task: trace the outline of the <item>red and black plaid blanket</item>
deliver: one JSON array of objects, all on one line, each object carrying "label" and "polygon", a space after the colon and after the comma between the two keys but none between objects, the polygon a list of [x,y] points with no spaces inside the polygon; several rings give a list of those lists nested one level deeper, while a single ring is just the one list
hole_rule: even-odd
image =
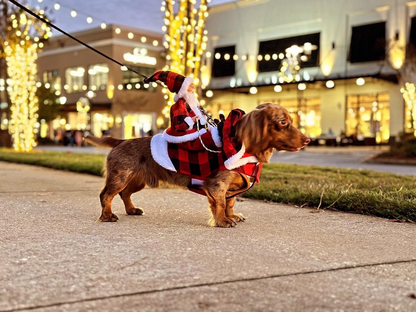
[{"label": "red and black plaid blanket", "polygon": [[222,129],[222,139],[223,145],[221,153],[214,153],[207,151],[192,151],[181,149],[179,145],[172,143],[168,143],[168,154],[176,171],[187,175],[194,179],[203,180],[214,172],[222,170],[231,170],[239,172],[249,176],[255,177],[256,182],[259,182],[259,178],[261,169],[261,165],[253,155],[245,153],[245,149],[241,142],[239,142],[235,136],[235,127],[237,123],[245,113],[241,109],[236,109],[231,111],[224,123]]}]

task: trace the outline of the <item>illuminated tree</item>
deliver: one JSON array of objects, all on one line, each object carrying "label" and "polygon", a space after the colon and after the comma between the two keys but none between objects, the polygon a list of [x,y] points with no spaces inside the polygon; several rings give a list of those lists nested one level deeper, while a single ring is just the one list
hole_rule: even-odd
[{"label": "illuminated tree", "polygon": [[416,47],[409,42],[406,47],[397,40],[392,40],[389,45],[389,59],[390,64],[397,72],[398,81],[401,87],[400,90],[403,96],[405,103],[405,123],[404,127],[405,133],[413,133],[416,137]]},{"label": "illuminated tree", "polygon": [[406,53],[405,61],[403,65],[399,70],[399,81],[402,86],[400,91],[403,95],[405,102],[405,132],[413,131],[414,136],[416,136],[416,71],[416,48],[412,45],[408,45]]},{"label": "illuminated tree", "polygon": [[[200,80],[201,62],[204,50],[206,49],[208,39],[206,30],[204,30],[205,25],[205,21],[208,16],[208,4],[211,0],[200,0],[200,4],[198,10],[196,7],[196,0],[167,0],[162,2],[161,10],[165,12],[164,22],[165,40],[164,45],[167,50],[166,58],[167,62],[166,70],[170,70],[194,79],[194,83],[196,87],[201,87]],[[172,96],[165,95],[169,106],[173,104]],[[164,113],[169,115],[169,108],[166,107]]]},{"label": "illuminated tree", "polygon": [[[36,96],[36,81],[37,67],[35,62],[37,58],[37,52],[43,47],[44,43],[52,34],[49,26],[33,17],[27,15],[20,9],[13,6],[9,6],[5,0],[0,0],[0,9],[3,15],[1,23],[0,34],[0,58],[5,58],[7,67],[8,83],[7,89],[11,105],[10,109],[11,113],[9,124],[9,131],[12,136],[14,149],[18,151],[29,151],[36,145],[35,136],[35,126],[37,122],[38,114],[38,100]],[[45,11],[41,10],[35,13],[43,15]]]}]

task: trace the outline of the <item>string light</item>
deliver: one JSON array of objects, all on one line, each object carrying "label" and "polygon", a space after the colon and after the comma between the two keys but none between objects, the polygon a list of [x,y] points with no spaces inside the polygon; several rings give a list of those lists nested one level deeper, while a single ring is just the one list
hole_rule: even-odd
[{"label": "string light", "polygon": [[[57,2],[56,1],[53,5],[53,8],[57,11],[61,9],[61,8],[65,8],[71,11],[70,12],[71,17],[75,18],[81,15],[85,16],[85,19],[88,24],[94,23],[93,22],[94,20],[99,21],[100,21],[100,25],[102,29],[105,29],[106,27],[106,23],[100,19],[94,18],[91,16],[80,12],[74,8],[68,6],[64,4],[61,4]],[[43,15],[44,13],[44,11],[42,10],[38,12],[41,14],[39,15]],[[41,3],[45,0],[38,0],[39,3]]]}]

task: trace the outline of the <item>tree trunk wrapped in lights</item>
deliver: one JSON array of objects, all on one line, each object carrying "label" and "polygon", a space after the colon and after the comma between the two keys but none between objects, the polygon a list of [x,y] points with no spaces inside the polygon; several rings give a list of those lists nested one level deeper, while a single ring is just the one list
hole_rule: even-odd
[{"label": "tree trunk wrapped in lights", "polygon": [[[195,8],[196,0],[167,0],[162,2],[161,10],[165,12],[164,22],[165,38],[164,46],[167,50],[166,60],[168,65],[163,69],[176,72],[187,77],[193,77],[196,88],[200,87],[200,76],[201,64],[203,53],[206,48],[208,39],[206,30],[204,30],[205,25],[205,21],[208,15],[208,4],[211,0],[200,0],[199,10]],[[165,95],[169,106],[173,105],[173,96]],[[167,106],[164,111],[165,116],[169,117],[169,109]],[[175,1],[177,4],[177,13],[175,13]]]},{"label": "tree trunk wrapped in lights", "polygon": [[[36,144],[36,129],[38,114],[38,100],[36,96],[36,81],[37,67],[35,62],[37,58],[37,51],[43,47],[43,41],[47,40],[52,34],[50,28],[46,24],[31,17],[27,17],[26,13],[15,7],[7,5],[7,1],[1,0],[0,2],[2,14],[6,17],[1,21],[0,38],[0,57],[5,57],[8,77],[7,82],[7,89],[11,104],[10,110],[11,116],[9,123],[9,131],[12,136],[14,149],[18,151],[30,151]],[[42,10],[36,13],[43,15]]]},{"label": "tree trunk wrapped in lights", "polygon": [[415,89],[416,81],[416,49],[413,45],[409,45],[406,50],[406,56],[405,61],[403,65],[399,70],[400,76],[399,74],[400,82],[402,85],[401,92],[402,92],[406,107],[405,112],[405,131],[408,132],[413,131],[414,136],[416,136],[416,87]]},{"label": "tree trunk wrapped in lights", "polygon": [[405,133],[413,133],[416,137],[416,47],[410,43],[405,47],[397,41],[394,41],[390,44],[389,59],[391,66],[397,70],[397,75],[401,88],[400,90],[403,96],[405,103],[405,123],[404,127]]},{"label": "tree trunk wrapped in lights", "polygon": [[37,121],[38,101],[36,94],[36,83],[35,79],[36,71],[37,45],[33,44],[29,46],[24,45],[22,46],[19,44],[14,45],[13,49],[9,44],[5,49],[8,75],[10,77],[9,90],[9,96],[12,104],[11,109],[11,119],[9,125],[9,130],[12,135],[14,149],[18,151],[30,151],[35,145],[35,125]]}]

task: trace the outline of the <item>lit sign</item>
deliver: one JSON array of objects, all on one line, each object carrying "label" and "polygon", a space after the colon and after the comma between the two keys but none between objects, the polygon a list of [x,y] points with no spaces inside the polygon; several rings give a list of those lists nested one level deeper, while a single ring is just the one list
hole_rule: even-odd
[{"label": "lit sign", "polygon": [[123,54],[123,57],[125,61],[137,64],[137,63],[149,65],[156,65],[157,61],[155,57],[151,57],[147,55],[148,51],[147,49],[143,48],[135,48],[132,53],[127,53]]}]

